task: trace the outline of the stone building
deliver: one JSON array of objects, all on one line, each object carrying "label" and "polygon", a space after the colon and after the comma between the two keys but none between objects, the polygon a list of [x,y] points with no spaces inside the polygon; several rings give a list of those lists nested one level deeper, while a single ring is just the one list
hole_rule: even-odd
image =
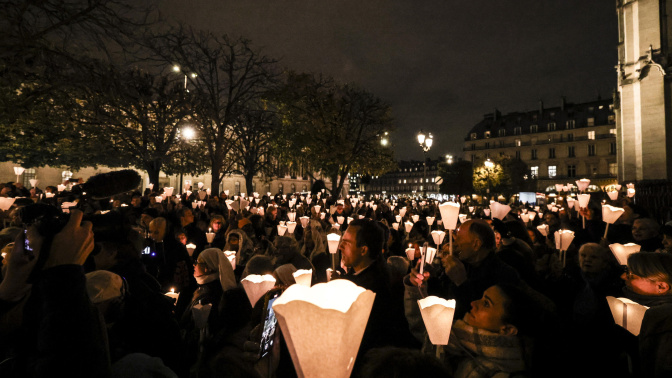
[{"label": "stone building", "polygon": [[372,177],[367,185],[362,190],[368,193],[384,193],[388,195],[415,195],[420,196],[426,189],[428,197],[433,198],[439,193],[439,183],[436,182],[438,175],[438,166],[439,160],[427,159],[427,169],[426,178],[424,178],[425,183],[423,185],[423,178],[424,174],[423,167],[423,162],[414,160],[408,161],[399,161],[397,169],[380,176],[376,176]]},{"label": "stone building", "polygon": [[[39,179],[38,188],[43,188],[50,185],[55,186],[69,179],[82,179],[86,181],[90,176],[111,171],[112,169],[105,167],[94,168],[89,167],[76,171],[71,171],[66,168],[61,168],[45,166],[43,167],[26,169],[18,178],[26,188],[31,188],[30,179]],[[286,175],[268,180],[260,176],[255,177],[253,181],[253,191],[263,194],[270,192],[274,194],[279,192],[288,193],[305,192],[311,189],[312,181],[307,177],[288,171]],[[243,175],[231,175],[225,177],[221,184],[220,191],[228,190],[232,193],[246,192],[245,181]],[[9,162],[0,163],[0,182],[4,183],[17,181],[12,168],[19,165]],[[179,185],[179,175],[168,176],[161,172],[159,182],[159,187],[174,187],[176,192]],[[198,176],[184,175],[183,180],[191,182],[195,187],[199,181],[204,184],[204,188],[210,188],[211,177],[208,173]],[[137,171],[143,179],[142,188],[148,187],[149,179],[145,172]],[[348,193],[349,183],[347,179],[344,184],[343,193]],[[327,187],[331,188],[330,179],[323,178]]]},{"label": "stone building", "polygon": [[619,181],[660,180],[670,180],[672,176],[672,91],[670,75],[666,75],[672,66],[671,46],[672,38],[672,0],[617,0],[617,13],[619,28],[618,61],[617,69],[618,93],[614,104],[618,137]]},{"label": "stone building", "polygon": [[590,178],[593,184],[601,187],[615,183],[618,174],[616,126],[612,100],[600,100],[577,104],[567,103],[563,97],[558,107],[546,108],[541,101],[538,109],[525,112],[515,112],[503,115],[498,111],[484,116],[483,120],[476,124],[465,138],[463,151],[465,160],[470,161],[476,166],[481,165],[489,158],[495,161],[500,157],[506,156],[524,161],[528,168],[527,180],[532,180],[536,192],[550,191],[555,184],[565,184],[581,178]]}]

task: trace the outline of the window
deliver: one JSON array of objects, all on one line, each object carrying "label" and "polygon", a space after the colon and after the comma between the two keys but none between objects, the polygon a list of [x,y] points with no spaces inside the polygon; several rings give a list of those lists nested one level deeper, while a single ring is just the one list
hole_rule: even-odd
[{"label": "window", "polygon": [[519,126],[518,126],[514,128],[514,135],[520,135],[522,131],[522,128]]},{"label": "window", "polygon": [[490,148],[490,144],[491,143],[487,142],[486,141],[485,146],[486,149]]},{"label": "window", "polygon": [[618,164],[616,163],[609,163],[609,167],[608,167],[610,175],[615,176],[618,174]]},{"label": "window", "polygon": [[402,182],[402,181],[400,178],[398,181],[398,184],[401,184]]},{"label": "window", "polygon": [[291,186],[291,193],[295,193],[296,191],[296,187],[294,183],[292,183]]},{"label": "window", "polygon": [[531,160],[536,160],[537,158],[537,151],[536,149],[532,149],[531,152]]},{"label": "window", "polygon": [[500,140],[499,143],[499,147],[501,148],[505,147],[505,144],[503,140]]},{"label": "window", "polygon": [[516,139],[515,141],[515,145],[516,147],[520,147],[521,145],[522,144],[520,139]]},{"label": "window", "polygon": [[575,157],[575,146],[568,146],[568,157]]},{"label": "window", "polygon": [[471,150],[475,150],[476,149],[476,145],[477,144],[473,143],[471,145]]},{"label": "window", "polygon": [[615,116],[613,115],[609,115],[608,118],[608,123],[610,124],[614,124],[615,122]]},{"label": "window", "polygon": [[616,135],[617,134],[617,130],[614,128],[613,128],[609,130],[609,133],[613,135]]},{"label": "window", "polygon": [[407,182],[406,178],[405,180],[404,178],[403,183],[406,184]]},{"label": "window", "polygon": [[506,134],[506,130],[502,128],[503,129],[499,129],[498,134],[499,137],[504,137]]},{"label": "window", "polygon": [[587,134],[588,139],[591,140],[595,140],[595,131],[588,131]]},{"label": "window", "polygon": [[587,126],[594,126],[594,119],[595,121],[594,117],[590,117],[588,118],[587,119]]},{"label": "window", "polygon": [[515,158],[519,160],[521,159],[521,156],[520,151],[516,151],[515,154]]},{"label": "window", "polygon": [[539,169],[539,167],[537,166],[532,166],[530,169],[530,174],[532,178],[534,178],[538,177]]},{"label": "window", "polygon": [[477,134],[475,133],[471,133],[470,136],[471,140],[473,140],[477,139]]},{"label": "window", "polygon": [[567,141],[573,141],[574,139],[574,135],[570,133],[571,134],[567,134]]},{"label": "window", "polygon": [[592,145],[588,145],[588,156],[595,156],[596,153],[594,152],[596,151],[595,146],[594,144],[590,144]]},{"label": "window", "polygon": [[24,170],[22,178],[22,182],[25,188],[31,188],[34,186],[30,184],[30,180],[36,178],[36,172],[35,168],[28,168]]},{"label": "window", "polygon": [[548,123],[547,126],[547,131],[555,131],[556,129],[556,123],[552,122],[553,123]]},{"label": "window", "polygon": [[431,181],[433,184],[435,182],[435,178],[432,178]]},{"label": "window", "polygon": [[610,145],[610,150],[609,154],[612,155],[616,155],[617,151],[617,149],[616,142],[611,142]]},{"label": "window", "polygon": [[485,137],[486,138],[490,138],[491,134],[490,131],[485,131],[484,135]]},{"label": "window", "polygon": [[538,125],[531,125],[530,128],[530,132],[533,133],[537,133],[538,131]]},{"label": "window", "polygon": [[575,120],[571,119],[573,120],[567,120],[566,123],[566,129],[574,129],[575,127]]},{"label": "window", "polygon": [[240,182],[238,181],[235,182],[235,186],[234,193],[236,194],[240,193]]},{"label": "window", "polygon": [[555,158],[555,148],[549,148],[549,158]]},{"label": "window", "polygon": [[548,174],[549,178],[555,178],[557,175],[557,166],[553,165],[548,167]]},{"label": "window", "polygon": [[567,168],[567,177],[572,178],[576,177],[576,166],[574,165],[568,165]]}]

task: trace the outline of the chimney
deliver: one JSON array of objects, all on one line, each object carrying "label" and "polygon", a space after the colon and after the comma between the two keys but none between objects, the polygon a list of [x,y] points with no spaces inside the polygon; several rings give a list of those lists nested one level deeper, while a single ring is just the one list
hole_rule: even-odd
[{"label": "chimney", "polygon": [[543,100],[540,100],[539,103],[539,112],[540,120],[543,116],[544,107],[543,104]]},{"label": "chimney", "polygon": [[499,110],[498,112],[497,108],[495,108],[494,113],[493,120],[496,121],[498,120]]},{"label": "chimney", "polygon": [[565,111],[566,103],[566,98],[565,96],[561,96],[561,111]]}]

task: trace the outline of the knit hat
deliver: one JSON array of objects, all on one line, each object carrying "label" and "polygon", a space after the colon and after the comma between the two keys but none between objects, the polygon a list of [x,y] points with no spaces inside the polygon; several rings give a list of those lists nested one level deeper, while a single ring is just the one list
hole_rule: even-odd
[{"label": "knit hat", "polygon": [[122,292],[123,280],[119,275],[105,270],[98,270],[86,274],[86,285],[87,293],[92,303],[97,304],[112,299],[117,298],[122,296]]}]

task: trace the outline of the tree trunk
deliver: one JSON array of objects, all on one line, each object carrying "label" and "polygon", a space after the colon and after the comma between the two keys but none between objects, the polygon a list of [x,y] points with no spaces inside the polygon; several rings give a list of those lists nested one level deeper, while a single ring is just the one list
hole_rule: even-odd
[{"label": "tree trunk", "polygon": [[159,177],[162,165],[161,161],[157,160],[156,160],[151,163],[146,165],[146,169],[145,169],[148,175],[150,183],[154,184],[154,190],[158,190],[161,188],[158,188],[159,184]]},{"label": "tree trunk", "polygon": [[252,172],[244,174],[246,188],[248,196],[252,196],[254,190],[253,189],[253,179],[255,174]]},{"label": "tree trunk", "polygon": [[213,196],[216,195],[218,196],[220,191],[220,187],[221,181],[220,176],[221,168],[221,164],[217,163],[218,164],[212,164],[211,171],[211,193]]},{"label": "tree trunk", "polygon": [[338,175],[334,175],[331,177],[332,185],[331,192],[331,196],[336,196],[337,198],[338,193],[337,188],[338,190]]}]

